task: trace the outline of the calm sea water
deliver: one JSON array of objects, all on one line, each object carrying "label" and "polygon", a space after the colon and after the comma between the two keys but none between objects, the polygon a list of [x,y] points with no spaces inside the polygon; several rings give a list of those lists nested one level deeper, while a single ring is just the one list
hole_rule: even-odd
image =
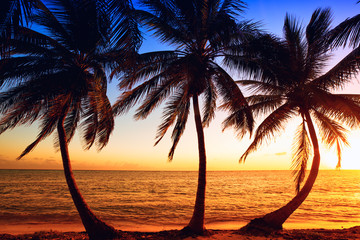
[{"label": "calm sea water", "polygon": [[[185,225],[190,219],[194,204],[197,179],[197,172],[95,171],[75,171],[75,176],[82,194],[95,213],[105,220],[121,228],[122,223],[164,226],[169,225]],[[238,171],[236,172],[208,172],[208,177],[206,207],[206,220],[208,224],[219,222],[246,222],[278,208],[288,202],[295,194],[291,171]],[[0,224],[31,224],[44,222],[49,223],[79,223],[80,221],[68,191],[62,171],[52,170],[0,170]],[[339,171],[320,171],[315,187],[301,207],[291,217],[287,223],[310,223],[314,227],[348,227],[360,224],[360,171],[343,170]]]}]

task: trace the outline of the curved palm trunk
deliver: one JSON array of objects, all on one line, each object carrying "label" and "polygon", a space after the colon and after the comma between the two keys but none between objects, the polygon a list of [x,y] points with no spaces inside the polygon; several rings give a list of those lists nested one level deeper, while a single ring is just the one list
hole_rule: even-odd
[{"label": "curved palm trunk", "polygon": [[303,187],[293,199],[287,204],[279,209],[264,216],[263,217],[252,220],[249,224],[244,227],[244,229],[249,230],[256,230],[269,231],[269,232],[282,229],[282,225],[290,216],[303,202],[307,197],[311,190],[317,177],[319,169],[320,159],[320,155],[318,142],[314,126],[311,119],[309,112],[305,112],[305,116],[309,131],[311,140],[313,145],[314,155],[312,164],[310,172],[308,177]]},{"label": "curved palm trunk", "polygon": [[108,225],[95,216],[87,204],[82,196],[74,178],[69,157],[68,148],[65,131],[63,123],[64,122],[64,118],[58,122],[57,128],[59,139],[59,143],[62,157],[63,165],[65,176],[67,183],[69,189],[74,203],[76,207],[81,219],[83,224],[90,239],[110,239],[114,238],[118,235],[118,231],[111,226]]},{"label": "curved palm trunk", "polygon": [[203,234],[205,231],[205,226],[204,222],[205,216],[205,202],[206,180],[206,157],[205,146],[204,135],[200,113],[198,100],[198,96],[194,95],[193,98],[193,103],[195,119],[196,128],[198,140],[199,158],[198,184],[197,189],[196,199],[193,213],[192,217],[188,225],[185,229],[187,229],[198,234]]}]

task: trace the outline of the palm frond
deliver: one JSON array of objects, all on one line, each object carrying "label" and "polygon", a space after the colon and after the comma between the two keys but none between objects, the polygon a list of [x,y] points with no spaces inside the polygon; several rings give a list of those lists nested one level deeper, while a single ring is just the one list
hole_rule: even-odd
[{"label": "palm frond", "polygon": [[245,7],[245,3],[241,1],[224,1],[221,6],[221,1],[210,1],[208,9],[208,17],[207,21],[208,25],[206,28],[206,35],[209,36],[209,42],[211,46],[210,48],[216,51],[222,48],[227,48],[231,43],[243,40],[250,34],[250,35],[255,31],[256,27],[256,23],[252,23],[251,21],[246,21],[238,22],[236,16],[240,16],[243,11]]},{"label": "palm frond", "polygon": [[360,14],[358,14],[353,17],[349,18],[342,22],[332,30],[331,29],[329,40],[335,48],[336,47],[342,46],[344,47],[347,45],[351,46],[355,48],[359,47],[360,39],[359,32],[360,34]]},{"label": "palm frond", "polygon": [[[284,102],[281,96],[263,95],[252,95],[252,96],[245,98],[249,105],[247,111],[251,111],[253,115],[257,117],[266,115],[280,107]],[[241,109],[236,112],[231,112],[227,118],[222,122],[223,131],[230,127],[234,127],[238,137],[241,139],[247,132],[248,128],[246,118],[245,109]],[[219,107],[222,108],[222,106]]]},{"label": "palm frond", "polygon": [[[177,115],[177,120],[172,133],[172,141],[173,143],[168,155],[168,160],[170,161],[172,160],[178,143],[185,129],[190,109],[190,103],[187,99],[187,101],[182,101],[182,104],[178,107],[179,111]],[[187,98],[185,93],[183,97],[182,95],[182,98]]]},{"label": "palm frond", "polygon": [[300,188],[301,184],[305,178],[306,171],[307,167],[307,163],[309,158],[311,154],[311,148],[312,148],[307,131],[304,118],[302,122],[299,126],[297,130],[296,135],[294,139],[293,147],[292,164],[291,168],[293,169],[293,174],[295,178],[296,188],[297,194],[300,190]]},{"label": "palm frond", "polygon": [[203,127],[208,127],[211,121],[212,120],[213,120],[215,116],[216,102],[217,96],[217,92],[215,87],[213,83],[210,80],[209,85],[205,91],[204,92],[204,103],[203,112],[202,110],[203,116],[202,123]]},{"label": "palm frond", "polygon": [[285,123],[297,112],[288,105],[289,104],[284,104],[278,108],[265,118],[257,128],[255,132],[253,141],[252,142],[245,152],[241,157],[239,161],[244,162],[249,154],[257,150],[262,143],[269,140],[285,128]]},{"label": "palm frond", "polygon": [[[146,11],[141,10],[137,10],[136,14],[141,23],[145,24],[149,30],[153,32],[156,37],[162,42],[177,45],[186,45],[187,43],[192,41],[192,34],[188,30],[184,24],[182,24],[181,19],[175,15],[176,13],[171,10],[168,6],[162,5],[162,7],[160,6],[162,13],[156,12],[153,14]],[[154,6],[154,0],[151,6]],[[164,1],[156,1],[159,3]],[[146,2],[145,0],[141,2]]]},{"label": "palm frond", "polygon": [[331,21],[332,17],[331,14],[331,10],[328,8],[323,9],[317,8],[313,13],[310,21],[306,28],[306,35],[307,41],[309,46],[318,45],[322,45],[321,41],[324,41],[324,37],[325,37],[330,28]]},{"label": "palm frond", "polygon": [[161,73],[157,75],[156,75],[145,82],[136,87],[131,90],[123,92],[113,106],[113,111],[115,115],[123,114],[128,111],[142,98],[149,94],[155,88],[159,88],[159,85],[161,85],[165,78],[166,73]]},{"label": "palm frond", "polygon": [[285,102],[283,96],[281,95],[253,95],[251,96],[246,98],[246,99],[253,114],[253,115],[258,117],[267,115],[271,112],[275,110],[279,107]]},{"label": "palm frond", "polygon": [[246,87],[246,91],[248,91],[250,95],[259,93],[266,94],[270,94],[274,95],[279,94],[287,90],[282,86],[280,85],[276,85],[272,83],[259,81],[255,80],[240,80],[234,81],[242,86]]},{"label": "palm frond", "polygon": [[22,101],[21,103],[13,103],[12,102],[11,107],[8,107],[1,118],[0,123],[0,134],[4,132],[9,129],[12,129],[20,125],[23,125],[28,123],[32,123],[38,118],[40,111],[39,107],[35,106],[29,105],[29,102]]},{"label": "palm frond", "polygon": [[223,102],[220,108],[230,112],[231,117],[225,120],[223,125],[226,127],[231,125],[235,127],[239,133],[244,133],[248,131],[251,135],[254,126],[254,122],[252,114],[248,107],[248,105],[245,98],[240,90],[237,85],[228,73],[219,66],[215,65],[218,74],[214,77],[214,81],[218,89],[218,93],[222,98]]},{"label": "palm frond", "polygon": [[[106,95],[106,88],[101,87],[100,89],[99,87],[99,97],[100,101],[98,103],[98,108],[100,109],[99,120],[99,126],[97,132],[97,145],[99,150],[100,150],[106,146],[109,140],[111,134],[114,128],[114,117],[110,101],[109,100]],[[106,77],[104,77],[105,79],[106,81]]]},{"label": "palm frond", "polygon": [[64,121],[64,127],[66,135],[67,142],[69,143],[72,139],[75,133],[75,131],[78,125],[78,123],[80,120],[80,111],[81,107],[80,106],[81,102],[79,101],[74,101],[76,105],[71,107],[70,109],[71,109],[68,114]]},{"label": "palm frond", "polygon": [[166,79],[166,81],[162,84],[161,84],[156,88],[152,89],[146,97],[143,104],[138,108],[135,114],[135,119],[144,119],[158,106],[166,99],[174,88],[178,85],[179,85],[179,79],[175,77],[175,78]]},{"label": "palm frond", "polygon": [[332,94],[326,93],[322,91],[317,91],[315,96],[316,98],[316,105],[314,105],[314,109],[319,112],[343,124],[345,124],[351,128],[359,127],[360,121],[360,112],[359,99],[359,95],[350,95]]},{"label": "palm frond", "polygon": [[21,27],[29,24],[34,13],[39,9],[46,8],[40,0],[3,0],[0,4],[0,58],[8,58],[10,55],[11,47],[8,41],[18,37],[18,31]]},{"label": "palm frond", "polygon": [[304,66],[304,62],[303,62],[305,54],[304,49],[305,51],[305,47],[303,39],[303,30],[302,28],[296,19],[292,16],[288,14],[286,14],[283,30],[286,43],[289,51],[289,55],[291,56],[290,61],[290,65],[292,69],[296,71],[297,70],[303,66]]},{"label": "palm frond", "polygon": [[326,145],[330,147],[334,145],[340,140],[343,144],[348,145],[349,143],[347,140],[347,130],[343,127],[335,120],[330,119],[330,118],[323,114],[317,111],[314,111],[313,114],[316,120],[318,125],[321,138]]},{"label": "palm frond", "polygon": [[[284,63],[288,64],[289,60],[284,58],[287,54],[286,45],[275,36],[268,34],[255,34],[250,36],[247,40],[242,42],[239,44],[235,44],[228,47],[226,49],[223,61],[225,65],[231,69],[237,70],[246,74],[246,78],[251,79],[257,79],[263,82],[270,82],[274,83],[279,82],[281,78],[287,78],[284,74]],[[278,73],[282,71],[282,75]]]},{"label": "palm frond", "polygon": [[332,19],[330,9],[316,9],[312,15],[311,19],[306,29],[307,48],[306,65],[306,69],[305,71],[308,77],[308,78],[312,79],[318,76],[322,72],[324,67],[326,66],[325,63],[329,58],[329,54],[327,53],[329,50],[329,45],[327,40],[327,36],[329,32]]},{"label": "palm frond", "polygon": [[37,137],[35,141],[28,146],[27,147],[21,154],[17,159],[20,159],[26,155],[36,147],[39,142],[43,140],[48,136],[55,130],[58,119],[58,116],[56,115],[50,115],[42,121],[41,126],[41,130]]},{"label": "palm frond", "polygon": [[98,112],[93,110],[95,109],[93,108],[89,108],[88,110],[84,112],[82,126],[83,126],[82,130],[84,133],[82,137],[84,140],[84,144],[83,148],[87,150],[91,148],[94,143],[96,138],[96,134],[99,123],[98,122]]},{"label": "palm frond", "polygon": [[335,145],[338,160],[336,168],[341,168],[342,153],[342,149],[343,145],[347,146],[351,145],[350,144],[347,139],[346,135],[348,131],[340,125],[334,120],[330,119],[322,114],[318,112],[315,112],[315,116],[318,123],[318,124],[323,141],[325,142],[327,146],[331,147],[331,146]]},{"label": "palm frond", "polygon": [[104,89],[102,85],[105,77],[103,72],[95,72],[95,78],[91,79],[89,86],[89,90],[85,104],[84,109],[84,120],[82,126],[84,134],[83,138],[85,141],[85,148],[88,149],[96,142],[99,149],[103,148],[107,144],[110,134],[114,127],[114,123],[111,106]]},{"label": "palm frond", "polygon": [[[243,13],[247,6],[247,5],[244,1],[232,0],[224,0],[222,3],[221,7],[218,11],[219,14],[223,14],[225,13],[235,18],[236,17],[237,17],[242,13]],[[217,1],[215,2],[219,2],[221,1]]]},{"label": "palm frond", "polygon": [[64,107],[68,101],[68,97],[61,95],[60,95],[55,98],[51,100],[47,103],[47,114],[43,119],[40,125],[40,129],[41,129],[36,140],[26,148],[18,158],[19,159],[26,155],[27,154],[35,148],[39,142],[43,140],[52,133],[55,129],[59,121],[60,117],[60,116],[63,111],[60,110],[64,108]]},{"label": "palm frond", "polygon": [[313,81],[315,85],[322,87],[324,89],[329,89],[336,90],[345,86],[345,84],[350,82],[355,75],[359,72],[360,66],[360,46],[351,52],[332,68],[327,72]]},{"label": "palm frond", "polygon": [[162,118],[163,120],[160,126],[159,127],[157,132],[155,145],[157,145],[161,140],[164,136],[169,128],[174,123],[176,119],[181,113],[185,108],[186,104],[186,103],[189,99],[185,89],[184,91],[174,95],[171,99],[166,105],[165,109],[164,109]]},{"label": "palm frond", "polygon": [[63,22],[66,22],[67,16],[66,16],[68,12],[64,6],[67,1],[50,0],[52,1],[48,1],[49,8],[43,9],[36,14],[38,15],[33,16],[33,21],[41,26],[45,28],[50,32],[51,36],[55,36],[54,40],[59,42],[64,46],[69,47],[65,40],[71,38],[65,27]]},{"label": "palm frond", "polygon": [[34,52],[34,55],[41,55],[39,54],[49,55],[55,57],[52,53],[57,52],[59,55],[59,51],[62,55],[67,54],[64,56],[72,56],[66,47],[52,37],[29,28],[21,27],[19,30],[19,36],[13,40],[11,45],[14,47],[13,52],[22,54],[23,53],[28,53],[29,49],[22,47],[22,44],[26,44],[30,49],[36,47],[36,49],[42,50],[39,52]]},{"label": "palm frond", "polygon": [[178,53],[174,51],[158,51],[156,52],[146,53],[137,55],[135,61],[137,63],[130,66],[123,67],[125,66],[120,66],[117,68],[115,68],[111,74],[111,77],[119,73],[123,70],[125,71],[120,80],[119,85],[120,89],[131,89],[135,85],[141,81],[145,79],[149,79],[158,75],[161,75],[163,69],[171,68],[176,65],[176,61],[178,58]]},{"label": "palm frond", "polygon": [[338,160],[336,167],[336,169],[340,169],[341,168],[342,154],[342,146],[341,142],[337,139],[336,145],[336,149]]},{"label": "palm frond", "polygon": [[131,1],[125,0],[124,1],[110,0],[108,5],[112,19],[112,33],[111,40],[113,47],[122,48],[134,49],[135,51],[139,49],[143,39],[141,35],[136,17],[136,13],[133,5]]}]

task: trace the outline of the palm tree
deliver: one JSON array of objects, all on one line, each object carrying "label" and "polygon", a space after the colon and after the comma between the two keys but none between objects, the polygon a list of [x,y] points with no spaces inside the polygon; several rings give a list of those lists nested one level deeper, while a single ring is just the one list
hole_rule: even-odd
[{"label": "palm tree", "polygon": [[[215,114],[217,97],[221,96],[227,108],[238,110],[246,106],[243,95],[230,75],[219,65],[217,60],[225,54],[228,46],[235,43],[250,33],[253,26],[245,22],[237,22],[236,18],[244,8],[244,3],[240,1],[192,0],[172,0],[168,1],[154,0],[145,0],[141,2],[149,11],[137,11],[137,15],[142,22],[152,30],[161,41],[176,46],[176,50],[145,53],[138,56],[136,67],[130,69],[122,78],[119,87],[125,91],[119,98],[113,107],[116,114],[124,113],[141,100],[144,99],[135,115],[135,119],[144,119],[158,106],[168,99],[163,114],[163,121],[158,130],[156,144],[162,139],[170,127],[175,124],[172,134],[172,146],[168,155],[169,162],[173,159],[175,149],[184,131],[190,111],[190,103],[192,102],[198,141],[199,161],[198,184],[194,209],[192,217],[188,225],[184,229],[201,235],[206,231],[204,223],[205,209],[206,167],[206,154],[203,127],[208,126]],[[245,111],[237,115],[236,122],[247,123],[250,129],[252,125],[252,115]],[[199,102],[202,98],[204,102],[201,115]]]},{"label": "palm tree", "polygon": [[[279,39],[270,35],[264,35],[246,43],[242,49],[238,49],[239,57],[227,60],[238,65],[239,69],[247,69],[249,74],[254,79],[238,81],[255,94],[246,98],[254,115],[268,114],[256,129],[253,141],[241,157],[240,161],[244,161],[250,153],[258,149],[263,142],[271,139],[283,130],[289,120],[295,117],[300,117],[302,121],[297,131],[294,141],[293,164],[297,193],[295,197],[283,207],[264,216],[251,221],[244,229],[249,230],[260,229],[264,231],[270,231],[282,229],[282,225],[291,214],[299,207],[309,194],[317,177],[320,161],[320,156],[318,140],[318,134],[325,145],[331,146],[335,145],[340,160],[342,144],[348,144],[344,124],[350,127],[358,127],[360,122],[360,95],[338,94],[331,93],[331,91],[342,86],[352,78],[359,68],[359,59],[346,57],[326,73],[322,72],[325,64],[329,57],[330,46],[327,38],[331,21],[330,9],[317,9],[313,14],[309,23],[304,31],[294,18],[287,15],[284,24],[284,39]],[[313,156],[310,172],[303,186],[301,184],[305,178],[308,160]],[[225,123],[225,127],[232,126],[231,121]]]},{"label": "palm tree", "polygon": [[[95,143],[100,150],[107,144],[114,125],[114,121],[111,105],[106,95],[107,83],[106,69],[116,60],[121,64],[120,59],[126,59],[132,49],[114,48],[109,47],[112,33],[115,40],[120,38],[124,41],[118,41],[119,45],[130,47],[129,42],[135,38],[126,37],[127,32],[111,31],[112,23],[110,17],[116,12],[109,12],[108,2],[92,0],[55,0],[47,3],[55,8],[51,11],[46,8],[33,18],[35,23],[45,28],[47,33],[42,33],[23,27],[18,28],[21,37],[11,40],[11,45],[14,55],[9,58],[0,60],[0,85],[4,91],[0,94],[0,134],[21,124],[31,124],[38,120],[40,121],[40,131],[36,140],[27,147],[19,157],[20,159],[35,148],[38,143],[50,135],[56,130],[57,134],[55,147],[60,148],[66,180],[74,203],[90,239],[106,239],[118,236],[119,232],[98,218],[89,207],[80,193],[73,175],[68,149],[68,144],[74,135],[76,128],[81,124],[84,148],[88,149]],[[125,25],[125,21],[120,18],[119,23]],[[37,39],[37,41],[27,41],[28,38]]]}]

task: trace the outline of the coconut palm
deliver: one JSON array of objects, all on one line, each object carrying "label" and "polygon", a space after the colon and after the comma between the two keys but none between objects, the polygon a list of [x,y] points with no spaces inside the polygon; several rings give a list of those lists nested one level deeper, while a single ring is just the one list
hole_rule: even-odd
[{"label": "coconut palm", "polygon": [[[235,43],[250,33],[253,25],[243,22],[237,22],[236,19],[245,7],[242,1],[192,0],[172,0],[168,1],[154,0],[144,0],[140,2],[148,11],[137,11],[137,16],[162,41],[175,46],[177,50],[145,53],[137,57],[138,65],[122,76],[120,87],[124,92],[113,107],[116,114],[124,113],[137,103],[143,100],[135,115],[135,119],[144,119],[158,106],[167,99],[163,116],[163,121],[158,130],[156,144],[162,139],[170,127],[175,124],[172,133],[172,146],[168,155],[169,161],[173,159],[175,149],[185,129],[190,111],[191,99],[193,108],[198,141],[199,159],[199,165],[198,184],[194,209],[192,217],[188,225],[184,229],[202,235],[206,230],[204,224],[205,206],[206,170],[206,154],[203,127],[207,126],[214,117],[218,95],[222,97],[225,105],[230,109],[243,109],[246,105],[243,95],[232,78],[219,64],[217,60],[224,55],[228,46]],[[245,111],[234,120],[252,127],[252,115]],[[201,115],[199,101],[203,100],[202,117]]]},{"label": "coconut palm", "polygon": [[[347,56],[325,74],[322,69],[329,58],[330,45],[327,40],[331,18],[330,9],[316,9],[305,30],[300,26],[295,19],[287,14],[284,24],[284,39],[279,39],[270,35],[264,35],[246,43],[242,49],[238,49],[239,57],[227,60],[238,65],[239,69],[247,69],[251,80],[243,80],[238,82],[254,93],[247,100],[255,115],[267,115],[257,128],[252,142],[239,161],[244,161],[250,153],[256,151],[262,143],[274,137],[284,129],[287,122],[295,117],[299,117],[301,121],[294,139],[294,150],[292,158],[296,184],[297,194],[289,203],[277,210],[251,221],[244,229],[248,230],[259,229],[270,231],[281,229],[284,222],[302,203],[306,199],[314,184],[319,170],[320,158],[318,136],[325,145],[331,146],[335,145],[340,159],[342,146],[347,144],[345,125],[349,127],[359,127],[360,115],[360,95],[335,94],[330,91],[342,86],[352,78],[359,68],[359,59]],[[312,155],[313,159],[310,172],[303,186],[301,184],[305,178],[305,174],[309,160]],[[231,121],[226,121],[225,126],[232,126]]]},{"label": "coconut palm", "polygon": [[[128,55],[127,49],[117,48],[109,48],[111,35],[111,22],[109,17],[113,14],[104,1],[86,0],[55,0],[47,3],[53,7],[52,11],[45,9],[33,18],[34,22],[47,30],[42,33],[23,27],[19,28],[20,38],[12,39],[11,44],[13,56],[7,59],[0,60],[0,84],[3,91],[0,96],[0,133],[22,124],[31,124],[39,120],[40,131],[35,141],[28,146],[19,157],[20,159],[36,147],[38,143],[50,135],[56,130],[57,134],[55,147],[60,148],[66,180],[74,203],[78,211],[84,226],[91,239],[103,239],[112,238],[118,235],[118,231],[101,220],[94,214],[85,201],[80,192],[73,175],[68,149],[68,144],[71,140],[79,124],[81,124],[84,148],[88,149],[95,143],[100,150],[107,144],[114,126],[114,122],[111,105],[106,95],[107,81],[106,70],[109,65],[116,60],[121,64],[120,59],[126,59]],[[128,41],[133,38],[121,34],[113,39],[123,38],[123,46],[129,46]],[[27,41],[28,38],[37,39],[37,41]],[[125,25],[124,21],[118,21]]]}]

